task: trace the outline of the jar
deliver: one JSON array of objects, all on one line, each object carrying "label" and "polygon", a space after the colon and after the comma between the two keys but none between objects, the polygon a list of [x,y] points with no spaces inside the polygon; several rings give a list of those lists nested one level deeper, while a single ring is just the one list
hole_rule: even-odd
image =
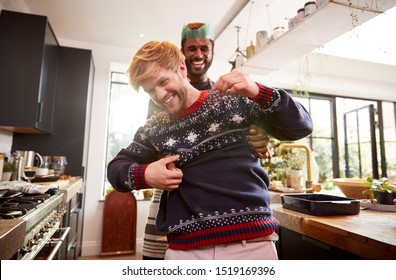
[{"label": "jar", "polygon": [[273,31],[273,35],[275,41],[277,39],[285,32],[285,28],[282,26],[277,26],[279,27],[275,27]]},{"label": "jar", "polygon": [[321,7],[322,5],[326,3],[326,1],[329,1],[327,0],[317,0],[316,3],[317,8]]},{"label": "jar", "polygon": [[52,159],[52,169],[54,169],[54,172],[55,176],[60,176],[65,174],[65,170],[67,163],[66,157],[64,156],[53,156]]},{"label": "jar", "polygon": [[52,161],[51,156],[42,156],[42,163],[40,167],[45,168],[51,169],[52,167]]},{"label": "jar", "polygon": [[294,17],[290,19],[289,18],[288,24],[288,28],[289,30],[293,28],[294,26],[294,24],[296,16]]},{"label": "jar", "polygon": [[268,41],[268,32],[265,30],[261,30],[256,33],[256,51],[260,51],[261,50],[267,45]]},{"label": "jar", "polygon": [[313,13],[316,9],[316,2],[314,1],[310,1],[305,3],[304,8],[305,17]]}]

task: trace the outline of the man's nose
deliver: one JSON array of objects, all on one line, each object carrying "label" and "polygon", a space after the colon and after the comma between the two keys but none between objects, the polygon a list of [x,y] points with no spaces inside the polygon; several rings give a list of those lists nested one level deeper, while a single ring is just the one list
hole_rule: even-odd
[{"label": "man's nose", "polygon": [[166,94],[166,90],[162,88],[157,88],[155,91],[155,98],[159,101],[163,101],[164,97],[165,99]]},{"label": "man's nose", "polygon": [[197,57],[201,58],[203,55],[202,51],[200,49],[196,49],[194,53],[194,56]]}]

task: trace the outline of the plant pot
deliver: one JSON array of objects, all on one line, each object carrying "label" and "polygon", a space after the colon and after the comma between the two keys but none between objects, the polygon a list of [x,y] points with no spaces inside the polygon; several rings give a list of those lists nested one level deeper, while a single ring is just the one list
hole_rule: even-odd
[{"label": "plant pot", "polygon": [[303,180],[302,170],[292,170],[294,169],[290,170],[290,175],[291,187],[299,191],[304,189]]},{"label": "plant pot", "polygon": [[395,205],[394,201],[392,200],[396,199],[396,193],[392,192],[391,193],[385,192],[376,192],[376,197],[378,205],[379,204],[391,205]]},{"label": "plant pot", "polygon": [[10,180],[13,173],[11,172],[3,172],[2,179],[2,181],[8,181]]}]

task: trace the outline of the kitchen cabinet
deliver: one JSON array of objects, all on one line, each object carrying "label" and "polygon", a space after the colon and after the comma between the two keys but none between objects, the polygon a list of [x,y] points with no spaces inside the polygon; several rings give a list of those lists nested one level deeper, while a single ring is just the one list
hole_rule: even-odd
[{"label": "kitchen cabinet", "polygon": [[274,217],[280,221],[281,225],[279,232],[280,238],[277,245],[280,258],[287,259],[368,259],[372,260],[379,259],[387,259],[392,260],[396,259],[396,220],[394,216],[394,212],[384,212],[365,209],[360,211],[359,215],[317,216],[309,215],[283,208],[280,203],[273,203],[271,206]]},{"label": "kitchen cabinet", "polygon": [[65,173],[69,175],[84,177],[87,158],[86,154],[89,132],[90,113],[94,67],[92,56],[92,51],[88,50],[61,46],[59,52],[59,68],[57,80],[56,95],[54,106],[53,128],[51,134],[40,135],[22,134],[14,134],[12,147],[12,151],[19,150],[30,150],[35,146],[34,150],[42,155],[55,155],[66,156],[67,162]]},{"label": "kitchen cabinet", "polygon": [[281,226],[278,230],[279,241],[276,243],[278,254],[279,260],[358,260],[363,258],[349,252],[330,245],[322,242],[318,240],[302,234],[291,230]]},{"label": "kitchen cabinet", "polygon": [[349,7],[349,0],[330,0],[321,6],[313,13],[306,17],[300,22],[277,39],[272,41],[261,50],[247,60],[242,66],[242,71],[252,74],[258,74],[265,75],[278,70],[290,63],[320,47],[334,39],[353,29],[354,17],[356,14],[357,22],[360,25],[396,5],[396,0],[375,0],[370,7],[365,1],[352,0],[353,8]]},{"label": "kitchen cabinet", "polygon": [[13,140],[12,150],[24,150],[33,148],[42,155],[59,155],[66,156],[68,163],[65,170],[65,174],[82,177],[80,190],[73,195],[67,194],[66,210],[63,227],[70,227],[70,232],[62,250],[61,258],[70,259],[77,259],[81,254],[81,250],[83,227],[85,184],[87,157],[90,113],[94,67],[91,50],[80,49],[67,47],[60,47],[59,56],[59,69],[58,73],[54,111],[53,129],[51,134],[40,135],[24,134],[19,133],[14,135]]},{"label": "kitchen cabinet", "polygon": [[6,130],[18,133],[44,134],[52,132],[56,83],[59,59],[59,44],[49,23],[47,17],[2,10],[0,14],[0,81],[2,97],[0,104],[0,128]]},{"label": "kitchen cabinet", "polygon": [[[83,221],[82,217],[83,211],[83,200],[84,192],[82,187],[70,200],[66,202],[65,207],[65,212],[62,225],[64,227],[70,227],[69,235],[68,235],[61,253],[61,258],[64,259],[73,260],[77,259],[81,255],[82,241],[82,225]],[[81,181],[81,185],[83,184]]]}]

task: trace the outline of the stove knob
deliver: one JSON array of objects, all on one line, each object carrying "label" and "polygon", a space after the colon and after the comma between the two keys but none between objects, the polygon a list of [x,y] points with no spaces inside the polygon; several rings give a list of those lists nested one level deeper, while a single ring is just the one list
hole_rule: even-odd
[{"label": "stove knob", "polygon": [[27,246],[28,244],[28,248],[32,248],[33,246],[38,244],[38,241],[34,239],[30,239],[32,240],[29,240]]},{"label": "stove knob", "polygon": [[31,252],[31,246],[30,248],[25,245],[20,249],[21,254],[23,255],[27,253]]}]

